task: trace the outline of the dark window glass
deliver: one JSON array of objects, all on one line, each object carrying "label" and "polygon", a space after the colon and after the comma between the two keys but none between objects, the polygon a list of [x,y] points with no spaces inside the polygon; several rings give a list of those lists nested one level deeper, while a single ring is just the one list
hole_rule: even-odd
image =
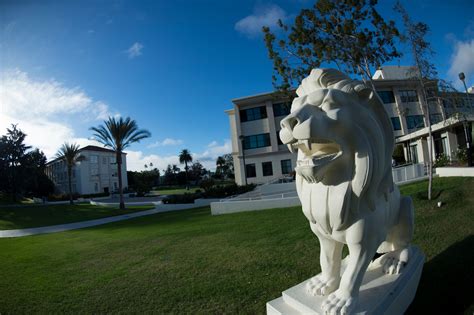
[{"label": "dark window glass", "polygon": [[279,145],[283,145],[283,143],[280,138],[280,134],[279,136],[280,131],[277,131],[276,135],[277,139],[278,146]]},{"label": "dark window glass", "polygon": [[399,117],[391,117],[391,119],[392,125],[394,130],[401,130],[401,125]]},{"label": "dark window glass", "polygon": [[293,170],[291,164],[291,160],[289,159],[287,160],[281,160],[281,164],[282,174],[288,174],[292,172]]},{"label": "dark window glass", "polygon": [[435,124],[441,122],[442,120],[442,115],[438,113],[436,114],[431,114],[430,116],[430,120],[431,124]]},{"label": "dark window glass", "polygon": [[243,122],[257,120],[267,118],[266,106],[260,106],[262,107],[258,107],[242,110],[241,109],[240,114],[241,122]]},{"label": "dark window glass", "polygon": [[410,129],[412,129],[423,128],[424,126],[423,116],[421,115],[412,115],[406,117],[407,124],[407,128]]},{"label": "dark window glass", "polygon": [[263,176],[271,176],[273,175],[272,162],[263,162],[262,164]]},{"label": "dark window glass", "polygon": [[253,135],[244,137],[244,144],[243,142],[244,149],[251,149],[270,146],[270,137],[269,133],[264,133],[266,134]]},{"label": "dark window glass", "polygon": [[418,97],[416,91],[414,90],[400,90],[400,95],[401,101],[405,103],[408,102],[416,102],[418,101]]},{"label": "dark window glass", "polygon": [[289,102],[281,102],[283,103],[279,103],[273,104],[274,117],[282,116],[285,116],[289,114],[290,112],[291,107],[291,103]]},{"label": "dark window glass", "polygon": [[386,104],[389,103],[395,103],[395,100],[394,96],[393,91],[379,91],[377,92],[379,96],[382,100],[382,102]]},{"label": "dark window glass", "polygon": [[246,167],[246,174],[247,178],[257,177],[256,176],[256,169],[255,164],[247,164]]}]

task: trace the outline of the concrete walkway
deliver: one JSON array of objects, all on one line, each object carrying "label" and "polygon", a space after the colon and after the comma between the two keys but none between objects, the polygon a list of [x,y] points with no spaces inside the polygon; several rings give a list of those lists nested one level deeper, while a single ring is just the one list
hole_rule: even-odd
[{"label": "concrete walkway", "polygon": [[[110,217],[86,221],[65,224],[41,227],[33,228],[10,230],[0,230],[0,238],[7,238],[27,236],[41,234],[60,232],[65,231],[84,228],[105,224],[115,222],[121,221],[133,218],[145,216],[154,214],[158,213],[167,212],[166,210],[160,209],[155,208],[150,210],[143,211]],[[173,210],[176,211],[177,209]]]}]

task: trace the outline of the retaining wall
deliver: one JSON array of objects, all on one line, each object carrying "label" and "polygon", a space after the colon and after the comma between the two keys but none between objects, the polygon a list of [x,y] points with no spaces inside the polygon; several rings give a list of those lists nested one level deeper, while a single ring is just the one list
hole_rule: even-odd
[{"label": "retaining wall", "polygon": [[261,200],[243,201],[221,202],[211,202],[211,211],[212,215],[226,214],[239,212],[261,210],[275,208],[283,208],[288,207],[297,206],[301,205],[300,201],[298,197],[289,197],[291,198],[265,199]]},{"label": "retaining wall", "polygon": [[441,177],[451,177],[455,176],[462,177],[474,177],[474,167],[440,167],[436,168],[436,174],[440,176]]}]

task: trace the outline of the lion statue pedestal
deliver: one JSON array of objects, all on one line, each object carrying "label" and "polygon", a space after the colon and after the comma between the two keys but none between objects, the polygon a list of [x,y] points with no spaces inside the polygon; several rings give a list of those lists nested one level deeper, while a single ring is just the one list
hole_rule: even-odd
[{"label": "lion statue pedestal", "polygon": [[[337,70],[329,69],[314,69],[296,91],[297,96],[293,101],[290,114],[281,121],[280,139],[293,152],[297,152],[296,185],[303,211],[313,232],[319,238],[321,273],[283,292],[283,296],[266,304],[268,314],[402,314],[413,300],[422,271],[424,256],[417,247],[410,245],[413,236],[414,222],[414,210],[411,198],[402,196],[393,181],[391,164],[394,145],[394,136],[390,120],[377,94],[361,82],[353,80]],[[349,255],[342,260],[342,249],[345,244],[349,250]]]}]

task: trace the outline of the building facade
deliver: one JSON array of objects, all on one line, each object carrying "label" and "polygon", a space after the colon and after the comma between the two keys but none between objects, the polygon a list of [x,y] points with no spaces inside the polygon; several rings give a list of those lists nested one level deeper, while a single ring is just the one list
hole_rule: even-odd
[{"label": "building facade", "polygon": [[[423,101],[421,84],[416,80],[410,79],[413,69],[409,67],[390,66],[383,67],[376,71],[373,77],[373,82],[376,90],[391,121],[397,144],[403,147],[403,152],[406,162],[417,163],[424,163],[428,160],[428,118],[433,125],[433,157],[443,154],[451,157],[456,149],[460,146],[466,145],[465,128],[467,122],[469,128],[472,117],[473,109],[469,102],[463,101],[462,118],[457,119],[461,107],[453,108],[453,95],[446,95],[442,98],[428,98],[428,104]],[[290,112],[292,97],[286,96],[280,93],[271,92],[232,100],[233,108],[226,111],[229,119],[232,143],[232,150],[236,183],[240,185],[251,183],[259,184],[273,181],[292,174],[296,163],[296,154],[290,154],[286,146],[282,145],[279,138],[280,122]],[[461,94],[463,99],[467,99],[465,92]],[[426,110],[429,105],[429,119]]]},{"label": "building facade", "polygon": [[[80,195],[102,193],[112,193],[118,191],[118,174],[115,151],[95,146],[87,146],[80,149],[80,155],[85,158],[76,164],[72,170],[72,192]],[[58,159],[47,162],[46,173],[55,184],[57,192],[62,193],[67,193],[69,189],[68,184],[67,166],[65,161]],[[128,188],[126,154],[122,153],[122,182],[124,190],[127,186]]]}]

